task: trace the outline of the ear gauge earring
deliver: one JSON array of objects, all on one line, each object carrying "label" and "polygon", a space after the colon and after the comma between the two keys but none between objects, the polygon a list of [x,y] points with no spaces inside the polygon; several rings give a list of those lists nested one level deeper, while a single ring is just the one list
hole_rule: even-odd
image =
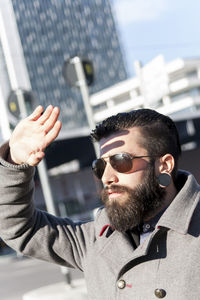
[{"label": "ear gauge earring", "polygon": [[160,173],[160,175],[158,177],[158,182],[160,186],[160,187],[165,188],[170,184],[171,180],[171,175],[167,173]]}]

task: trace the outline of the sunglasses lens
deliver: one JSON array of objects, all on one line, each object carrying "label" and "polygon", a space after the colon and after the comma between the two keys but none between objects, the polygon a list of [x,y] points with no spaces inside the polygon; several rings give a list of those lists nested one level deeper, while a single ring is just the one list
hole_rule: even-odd
[{"label": "sunglasses lens", "polygon": [[93,172],[98,179],[101,179],[103,175],[105,168],[106,163],[105,162],[103,159],[96,159],[98,160],[94,160],[92,164],[92,168]]},{"label": "sunglasses lens", "polygon": [[132,168],[132,158],[129,154],[125,153],[119,153],[121,154],[117,154],[110,157],[110,163],[112,167],[120,173],[124,173],[129,172]]}]

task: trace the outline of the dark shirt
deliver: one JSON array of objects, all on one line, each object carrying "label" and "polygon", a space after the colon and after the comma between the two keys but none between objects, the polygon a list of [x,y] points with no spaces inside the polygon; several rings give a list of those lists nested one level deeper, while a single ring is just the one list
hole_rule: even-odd
[{"label": "dark shirt", "polygon": [[145,240],[154,230],[160,218],[167,208],[166,208],[161,211],[154,217],[147,222],[144,222],[139,225],[135,228],[127,231],[127,234],[135,250],[135,248],[136,248],[145,241]]}]

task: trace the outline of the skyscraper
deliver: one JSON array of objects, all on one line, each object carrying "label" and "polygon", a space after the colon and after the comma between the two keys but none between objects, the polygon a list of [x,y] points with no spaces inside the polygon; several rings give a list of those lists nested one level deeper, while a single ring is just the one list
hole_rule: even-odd
[{"label": "skyscraper", "polygon": [[[125,79],[127,75],[122,53],[110,3],[108,0],[7,0],[3,0],[0,6],[4,22],[5,31],[9,37],[10,25],[5,23],[9,20],[5,17],[6,11],[6,5],[12,7],[14,19],[19,36],[30,85],[38,102],[46,106],[50,103],[54,105],[58,105],[61,109],[61,119],[63,123],[62,132],[66,132],[75,128],[82,128],[87,127],[86,118],[80,93],[78,89],[70,86],[66,83],[62,74],[63,65],[66,60],[76,55],[93,61],[95,76],[94,84],[90,88],[89,92],[91,94]],[[12,50],[14,64],[19,64],[17,51]],[[8,42],[12,49],[12,37]],[[20,70],[18,76],[23,76]]]}]

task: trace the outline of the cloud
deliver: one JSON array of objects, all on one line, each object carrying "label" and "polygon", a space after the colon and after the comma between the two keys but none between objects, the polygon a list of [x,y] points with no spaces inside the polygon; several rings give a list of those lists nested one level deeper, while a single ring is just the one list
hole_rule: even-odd
[{"label": "cloud", "polygon": [[168,9],[168,0],[113,0],[114,11],[117,19],[120,24],[124,25],[136,22],[147,21],[156,19],[164,12]]}]

